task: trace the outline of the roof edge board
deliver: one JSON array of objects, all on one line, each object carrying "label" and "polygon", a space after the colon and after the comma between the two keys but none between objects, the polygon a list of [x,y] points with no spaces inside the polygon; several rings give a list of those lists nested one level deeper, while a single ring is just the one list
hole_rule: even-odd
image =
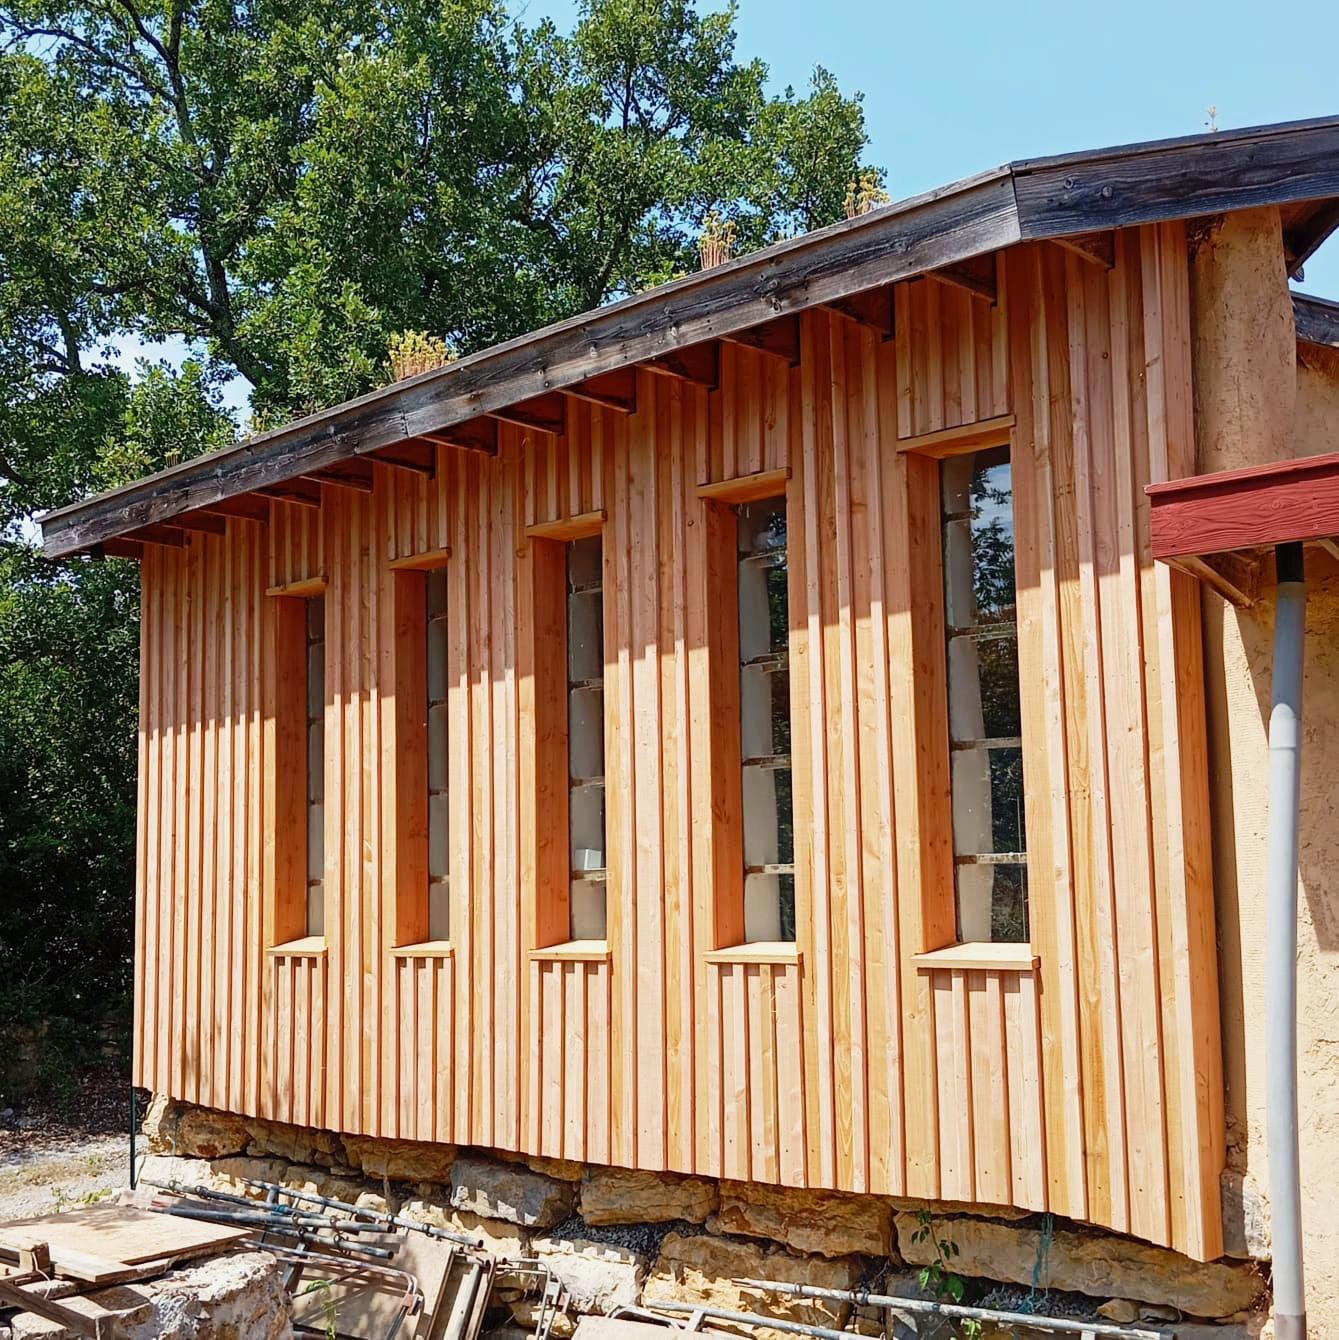
[{"label": "roof edge board", "polygon": [[1013,165],[1021,231],[1024,239],[1044,239],[1078,232],[1218,214],[1265,204],[1280,204],[1339,197],[1339,117],[1282,126],[1193,137],[1131,148],[1126,153],[1104,152]]},{"label": "roof edge board", "polygon": [[940,191],[821,230],[491,348],[264,435],[42,516],[44,547],[50,558],[64,557],[129,529],[431,431],[623,366],[740,331],[769,320],[1007,246],[1019,240],[1012,180],[1006,172],[992,172]]}]

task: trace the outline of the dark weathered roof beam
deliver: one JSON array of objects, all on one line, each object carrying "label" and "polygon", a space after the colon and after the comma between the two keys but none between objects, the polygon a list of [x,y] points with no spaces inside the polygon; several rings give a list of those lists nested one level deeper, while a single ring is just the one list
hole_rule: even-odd
[{"label": "dark weathered roof beam", "polygon": [[562,395],[555,393],[529,398],[491,411],[492,417],[505,422],[555,435],[562,435],[566,426],[566,404]]},{"label": "dark weathered roof beam", "polygon": [[1115,234],[1109,230],[1095,233],[1056,238],[1054,242],[1061,247],[1072,252],[1081,258],[1099,265],[1108,270],[1113,269],[1115,265]]},{"label": "dark weathered roof beam", "polygon": [[881,288],[835,300],[826,306],[852,319],[877,331],[883,340],[893,338],[895,327],[893,286]]},{"label": "dark weathered roof beam", "polygon": [[779,318],[755,327],[730,333],[722,336],[726,340],[752,347],[786,360],[792,367],[800,363],[800,327],[798,314]]},{"label": "dark weathered roof beam", "polygon": [[636,371],[634,366],[615,370],[564,388],[562,394],[568,397],[584,400],[628,414],[635,413],[637,401],[636,394]]},{"label": "dark weathered roof beam", "polygon": [[644,360],[639,366],[658,374],[674,377],[714,390],[719,384],[719,343],[709,342],[673,351]]},{"label": "dark weathered roof beam", "polygon": [[496,455],[498,450],[498,421],[485,415],[455,424],[436,432],[422,432],[414,441],[421,441],[431,444],[475,451],[489,455]]},{"label": "dark weathered roof beam", "polygon": [[976,296],[985,298],[993,305],[998,301],[998,294],[995,259],[994,254],[970,259],[958,264],[942,267],[932,272],[930,277],[963,289]]}]

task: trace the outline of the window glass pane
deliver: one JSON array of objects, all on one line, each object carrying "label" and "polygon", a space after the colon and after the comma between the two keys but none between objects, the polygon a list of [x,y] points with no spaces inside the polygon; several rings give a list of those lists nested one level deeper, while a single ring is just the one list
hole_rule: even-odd
[{"label": "window glass pane", "polygon": [[607,862],[604,777],[603,612],[603,574],[602,537],[596,535],[566,544],[567,602],[568,746],[570,858],[569,910],[572,939],[604,939],[606,918],[606,886],[603,876]]},{"label": "window glass pane", "polygon": [[428,824],[427,936],[435,941],[449,939],[450,815],[449,793],[449,753],[447,569],[439,568],[427,572],[425,582],[426,692]]},{"label": "window glass pane", "polygon": [[601,940],[607,937],[607,920],[605,884],[602,879],[574,879],[571,884],[570,897],[571,938],[575,940]]},{"label": "window glass pane", "polygon": [[790,754],[791,750],[787,530],[784,501],[779,498],[737,508],[741,743],[744,867],[744,938],[748,942],[794,939],[794,842]]},{"label": "window glass pane", "polygon": [[574,786],[570,793],[571,868],[573,872],[604,871],[607,863],[604,847],[605,835],[605,797],[603,783],[581,786]]},{"label": "window glass pane", "polygon": [[1011,469],[1006,447],[944,460],[941,467],[942,532],[946,626],[953,827],[959,935],[962,940],[1023,939],[1027,935],[1024,801],[1014,560],[1014,526]]},{"label": "window glass pane", "polygon": [[795,898],[793,873],[753,873],[746,875],[744,885],[744,935],[746,943],[795,941]]},{"label": "window glass pane", "polygon": [[428,896],[428,940],[450,940],[449,884],[444,880],[434,880],[429,883]]},{"label": "window glass pane", "polygon": [[323,877],[324,855],[324,713],[325,691],[324,602],[323,597],[312,597],[306,601],[307,735],[308,784],[306,933],[311,936],[324,935],[324,894]]}]

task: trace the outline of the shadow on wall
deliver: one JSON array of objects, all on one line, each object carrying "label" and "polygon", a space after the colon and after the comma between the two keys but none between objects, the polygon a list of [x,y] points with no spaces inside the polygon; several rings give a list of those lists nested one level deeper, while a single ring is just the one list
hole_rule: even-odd
[{"label": "shadow on wall", "polygon": [[[1249,1237],[1250,1210],[1234,1192],[1246,1177],[1263,1193],[1268,1173],[1265,1145],[1264,1029],[1268,724],[1271,710],[1274,619],[1272,560],[1263,565],[1260,588],[1264,596],[1253,610],[1236,611],[1208,592],[1203,596],[1213,837],[1228,1126],[1229,1194],[1225,1197],[1230,1241],[1235,1229]],[[1317,1208],[1339,1193],[1339,1177],[1327,1170],[1331,1102],[1323,1096],[1339,1091],[1339,962],[1329,957],[1339,950],[1339,563],[1319,549],[1307,549],[1308,594],[1300,830],[1299,1047],[1304,1181]]]}]

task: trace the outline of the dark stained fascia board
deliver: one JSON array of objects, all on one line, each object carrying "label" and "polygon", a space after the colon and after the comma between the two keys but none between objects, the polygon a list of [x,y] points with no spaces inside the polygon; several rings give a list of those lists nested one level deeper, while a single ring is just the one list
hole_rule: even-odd
[{"label": "dark stained fascia board", "polygon": [[1017,242],[1275,203],[1339,196],[1339,118],[1328,118],[1023,161],[829,226],[510,341],[99,497],[48,514],[41,520],[47,554],[64,556],[134,528],[420,436],[606,372],[736,333],[764,322],[990,252]]},{"label": "dark stained fascia board", "polygon": [[1267,204],[1279,204],[1339,196],[1339,118],[1329,118],[1188,137],[1052,158],[1019,161],[1010,165],[1015,180],[1020,230],[1023,239],[1046,238],[1093,230],[1216,214]]},{"label": "dark stained fascia board", "polygon": [[793,239],[518,338],[221,451],[186,462],[115,491],[47,514],[41,520],[47,555],[62,557],[132,528],[391,445],[636,362],[736,332],[775,318],[1009,245],[1018,240],[1011,179],[1006,169],[999,169]]},{"label": "dark stained fascia board", "polygon": [[1305,342],[1339,348],[1339,303],[1305,294],[1294,292],[1292,298],[1297,338]]}]

